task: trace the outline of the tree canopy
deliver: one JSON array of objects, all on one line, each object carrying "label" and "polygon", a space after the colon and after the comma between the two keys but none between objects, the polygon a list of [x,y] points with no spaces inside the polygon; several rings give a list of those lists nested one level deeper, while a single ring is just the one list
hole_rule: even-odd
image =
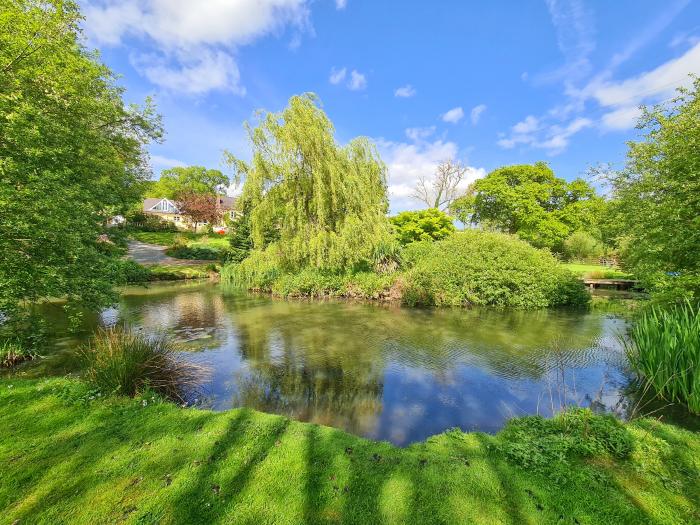
[{"label": "tree canopy", "polygon": [[160,179],[151,185],[146,192],[147,196],[159,198],[164,197],[170,199],[177,199],[180,194],[203,193],[214,194],[220,193],[221,188],[230,184],[229,178],[220,171],[215,169],[210,169],[200,166],[191,166],[187,167],[176,167],[162,171]]},{"label": "tree canopy", "polygon": [[403,245],[418,241],[429,241],[442,239],[450,235],[456,230],[451,217],[439,210],[434,208],[417,211],[403,211],[389,220],[394,227],[396,236],[399,241]]},{"label": "tree canopy", "polygon": [[35,301],[47,297],[62,297],[97,304],[111,298],[112,265],[99,238],[102,223],[113,213],[123,212],[142,192],[144,183],[150,176],[143,145],[161,137],[160,121],[148,99],[143,108],[125,105],[112,72],[98,61],[96,55],[83,47],[78,5],[70,0],[0,0],[0,311],[11,312],[22,301]]},{"label": "tree canopy", "polygon": [[248,127],[253,153],[252,162],[248,164],[228,154],[229,163],[236,169],[237,177],[244,178],[242,201],[250,210],[250,228],[254,247],[259,250],[265,248],[270,238],[270,227],[276,228],[278,234],[268,249],[275,252],[282,267],[292,269],[308,266],[324,269],[342,270],[356,265],[377,263],[393,241],[387,216],[386,168],[372,143],[365,138],[358,138],[341,147],[335,140],[332,123],[320,107],[315,94],[291,97],[287,107],[281,113],[261,113],[258,127]]},{"label": "tree canopy", "polygon": [[696,78],[691,89],[680,89],[677,97],[663,104],[644,109],[637,127],[645,132],[643,140],[628,143],[627,163],[624,169],[609,174],[612,185],[612,220],[618,224],[617,235],[627,263],[653,290],[666,291],[688,297],[700,298],[700,79]]},{"label": "tree canopy", "polygon": [[546,163],[538,162],[532,165],[515,165],[499,168],[473,183],[465,196],[454,201],[451,208],[460,221],[515,234],[536,247],[545,247],[561,252],[563,241],[574,231],[594,229],[603,201],[589,184],[580,178],[570,182],[557,177]]}]

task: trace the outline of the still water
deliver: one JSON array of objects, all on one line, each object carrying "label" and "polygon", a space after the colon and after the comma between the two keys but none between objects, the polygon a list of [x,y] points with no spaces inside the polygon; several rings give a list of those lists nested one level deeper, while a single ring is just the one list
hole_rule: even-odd
[{"label": "still water", "polygon": [[[233,292],[213,283],[187,283],[125,289],[120,305],[86,321],[86,328],[121,323],[149,332],[162,330],[174,335],[186,351],[187,359],[208,364],[212,370],[195,403],[218,410],[243,406],[340,428],[359,435],[405,445],[451,428],[496,432],[513,416],[538,413],[546,416],[568,404],[590,407],[598,411],[610,411],[625,417],[638,403],[625,394],[630,381],[619,336],[625,329],[625,321],[605,314],[570,311],[542,311],[532,312],[450,309],[415,309],[337,301],[285,301]],[[67,373],[75,368],[74,351],[77,335],[68,335],[59,308],[47,313],[55,330],[55,348],[46,358],[23,368],[22,374]]]}]

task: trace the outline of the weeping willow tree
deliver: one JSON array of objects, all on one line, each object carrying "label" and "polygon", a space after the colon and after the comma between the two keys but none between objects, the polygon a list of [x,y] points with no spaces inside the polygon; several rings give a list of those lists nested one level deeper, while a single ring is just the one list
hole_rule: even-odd
[{"label": "weeping willow tree", "polygon": [[252,256],[260,258],[263,250],[268,264],[271,260],[283,271],[292,271],[305,267],[312,267],[322,270],[341,271],[364,266],[375,266],[382,263],[392,251],[394,244],[386,214],[388,210],[386,168],[372,143],[365,138],[357,138],[342,147],[335,141],[333,124],[320,107],[318,98],[311,93],[291,98],[286,109],[279,113],[261,113],[257,127],[247,126],[253,150],[252,162],[246,163],[227,152],[227,160],[235,169],[238,180],[244,180],[242,200],[249,214],[251,236],[254,249]]}]

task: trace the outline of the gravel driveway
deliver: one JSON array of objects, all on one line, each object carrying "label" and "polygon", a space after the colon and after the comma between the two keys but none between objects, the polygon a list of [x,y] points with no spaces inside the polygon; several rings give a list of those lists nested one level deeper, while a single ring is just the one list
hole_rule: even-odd
[{"label": "gravel driveway", "polygon": [[137,262],[144,265],[153,265],[158,264],[162,265],[183,266],[188,266],[192,265],[213,263],[215,261],[201,260],[177,259],[165,254],[166,247],[163,246],[150,244],[134,240],[128,241],[128,257]]}]

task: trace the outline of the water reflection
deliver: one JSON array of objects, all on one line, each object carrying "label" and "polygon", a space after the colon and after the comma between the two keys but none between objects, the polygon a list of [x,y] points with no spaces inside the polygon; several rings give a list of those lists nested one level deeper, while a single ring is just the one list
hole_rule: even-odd
[{"label": "water reflection", "polygon": [[[537,413],[548,415],[570,403],[623,414],[630,412],[635,398],[624,394],[628,376],[617,336],[624,328],[623,321],[608,316],[575,312],[525,312],[451,309],[424,310],[340,302],[291,302],[240,294],[209,283],[193,283],[125,290],[120,306],[86,322],[85,331],[95,324],[127,323],[137,329],[170,331],[189,351],[190,359],[212,363],[214,372],[211,382],[205,386],[205,405],[220,410],[242,405],[337,427],[372,438],[407,444],[456,426],[466,430],[497,431],[511,416]],[[46,373],[50,368],[62,372],[70,368],[73,338],[60,334],[64,327],[58,317],[51,320],[57,331],[57,351],[42,363],[42,369],[25,366],[24,373]]]}]

